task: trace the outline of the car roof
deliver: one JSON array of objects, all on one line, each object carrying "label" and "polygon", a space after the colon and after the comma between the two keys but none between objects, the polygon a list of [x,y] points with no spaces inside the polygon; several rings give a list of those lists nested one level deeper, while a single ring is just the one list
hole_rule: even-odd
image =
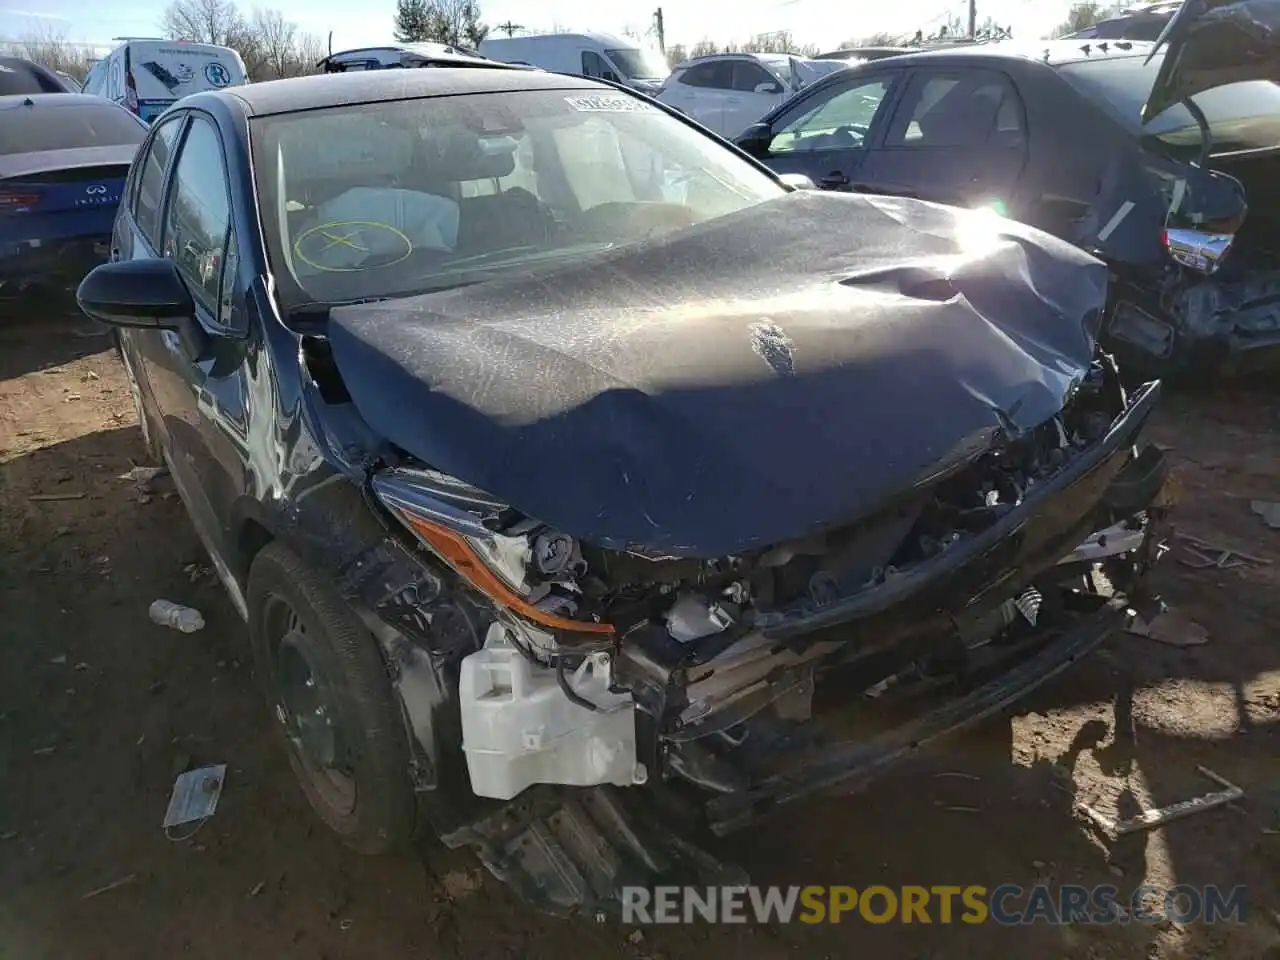
[{"label": "car roof", "polygon": [[7,95],[14,95],[65,92],[65,88],[55,72],[45,66],[23,58],[6,56],[0,56],[0,94],[8,91]]},{"label": "car roof", "polygon": [[741,51],[731,51],[704,55],[688,59],[677,65],[674,69],[679,70],[698,64],[728,58],[738,59],[743,58],[754,59],[765,62],[778,62],[786,60],[794,56],[799,58],[798,54],[776,53],[768,53]]},{"label": "car roof", "polygon": [[984,61],[990,63],[1012,60],[1027,60],[1036,61],[1052,66],[1103,59],[1121,59],[1129,57],[1146,57],[1154,47],[1153,42],[1121,40],[1103,40],[1099,41],[1076,39],[1033,41],[1010,40],[916,51],[902,55],[872,61],[859,69],[881,68],[887,65],[922,60],[961,63]]},{"label": "car roof", "polygon": [[195,106],[212,98],[230,103],[251,117],[310,110],[342,105],[468,94],[533,90],[594,90],[619,92],[615,87],[584,78],[515,68],[485,65],[476,67],[437,67],[362,71],[302,77],[256,83],[193,95],[183,101]]},{"label": "car roof", "polygon": [[563,39],[567,40],[580,39],[588,40],[603,45],[610,44],[623,48],[631,48],[640,46],[637,42],[612,34],[595,31],[572,31],[570,32],[554,32],[524,35],[517,37],[490,37],[485,40],[505,42],[509,40],[522,42],[531,41],[537,41],[541,43],[554,39]]}]

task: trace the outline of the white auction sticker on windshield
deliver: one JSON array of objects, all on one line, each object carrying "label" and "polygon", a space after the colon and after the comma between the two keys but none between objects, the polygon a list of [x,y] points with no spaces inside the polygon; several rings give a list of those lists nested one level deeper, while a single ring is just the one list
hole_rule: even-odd
[{"label": "white auction sticker on windshield", "polygon": [[616,96],[602,95],[565,97],[565,101],[575,110],[583,112],[642,112],[657,110],[653,105],[637,98],[623,95]]}]

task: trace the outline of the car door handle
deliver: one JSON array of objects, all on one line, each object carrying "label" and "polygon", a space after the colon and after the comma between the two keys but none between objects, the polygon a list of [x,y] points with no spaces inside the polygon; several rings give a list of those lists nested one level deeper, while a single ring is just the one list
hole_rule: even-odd
[{"label": "car door handle", "polygon": [[834,171],[818,179],[818,185],[823,188],[831,189],[850,185],[850,180],[842,171]]}]

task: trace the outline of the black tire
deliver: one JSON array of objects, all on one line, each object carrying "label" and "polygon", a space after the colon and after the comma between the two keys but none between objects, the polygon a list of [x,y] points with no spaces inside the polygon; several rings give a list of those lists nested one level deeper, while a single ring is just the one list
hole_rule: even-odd
[{"label": "black tire", "polygon": [[[400,712],[377,642],[327,583],[281,544],[269,544],[254,558],[249,575],[247,597],[255,668],[296,775],[314,811],[349,847],[366,854],[382,853],[409,842],[416,822],[414,796],[408,773],[410,756]],[[296,689],[321,690],[317,701],[328,707],[321,734],[310,733],[317,725],[309,719],[300,722]],[[303,743],[316,737],[337,741],[331,766],[325,770]],[[285,674],[296,674],[295,663],[301,655],[316,683],[296,685]],[[350,796],[340,783],[350,782]],[[292,619],[281,621],[282,612]]]}]

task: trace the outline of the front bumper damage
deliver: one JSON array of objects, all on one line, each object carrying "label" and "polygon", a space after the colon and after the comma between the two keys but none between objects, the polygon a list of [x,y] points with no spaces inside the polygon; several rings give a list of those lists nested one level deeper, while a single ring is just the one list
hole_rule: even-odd
[{"label": "front bumper damage", "polygon": [[[436,616],[467,623],[459,643],[461,732],[472,791],[469,809],[442,822],[446,845],[473,848],[490,870],[533,902],[557,912],[616,907],[621,887],[669,878],[706,884],[743,882],[740,872],[713,856],[718,840],[821,794],[858,789],[946,738],[994,717],[1098,647],[1149,599],[1144,581],[1168,532],[1162,492],[1168,469],[1159,450],[1135,446],[1161,391],[1153,382],[1126,396],[1115,382],[1120,408],[1106,427],[1024,490],[1016,508],[909,567],[876,576],[859,588],[764,607],[739,618],[734,626],[698,639],[678,638],[679,585],[660,588],[669,614],[643,617],[587,649],[560,648],[534,628],[523,634],[529,645],[491,642],[524,629],[511,609],[490,606],[464,583],[433,582]],[[395,676],[419,743],[441,735],[439,710],[449,683],[432,695],[438,705],[415,713],[410,692],[414,670],[400,669]],[[439,793],[449,762],[420,760],[417,779],[424,794]],[[425,507],[403,484],[387,483],[379,489],[383,504]],[[470,535],[483,535],[482,504],[470,503]],[[419,617],[427,591],[418,585],[414,607]]]}]

